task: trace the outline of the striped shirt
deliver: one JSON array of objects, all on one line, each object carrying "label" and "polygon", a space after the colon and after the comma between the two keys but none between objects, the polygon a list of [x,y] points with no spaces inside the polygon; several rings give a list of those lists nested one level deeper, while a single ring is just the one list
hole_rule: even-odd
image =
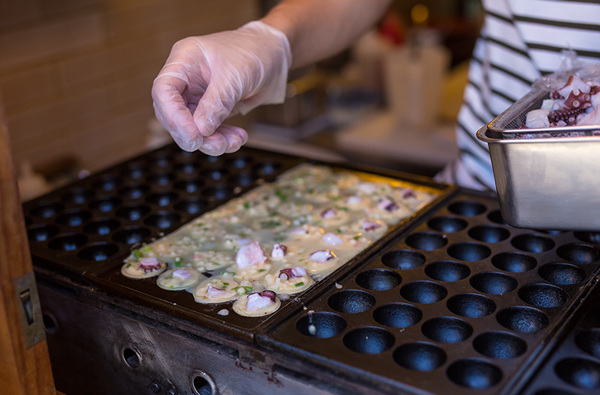
[{"label": "striped shirt", "polygon": [[581,61],[600,61],[600,0],[586,0],[482,0],[485,15],[484,24],[475,46],[469,69],[468,81],[464,94],[464,102],[458,116],[457,129],[458,159],[449,164],[436,178],[441,181],[449,182],[476,189],[496,189],[487,145],[476,138],[476,132],[530,90],[533,82],[543,75],[554,72],[560,66],[563,59],[561,52],[566,49],[574,50]]}]

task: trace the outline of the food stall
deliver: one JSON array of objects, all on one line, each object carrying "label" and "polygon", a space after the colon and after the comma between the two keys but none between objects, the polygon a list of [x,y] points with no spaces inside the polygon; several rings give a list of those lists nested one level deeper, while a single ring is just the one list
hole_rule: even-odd
[{"label": "food stall", "polygon": [[[163,393],[222,394],[270,392],[295,393],[547,393],[597,388],[598,315],[594,308],[600,259],[597,231],[539,231],[513,227],[504,222],[496,195],[435,183],[427,178],[376,169],[356,168],[251,148],[221,157],[190,154],[170,144],[88,177],[25,204],[24,210],[56,387],[66,393]],[[281,176],[305,164],[354,174],[365,184],[381,182],[431,196],[413,207],[376,240],[306,290],[282,299],[280,308],[255,318],[237,314],[230,303],[198,304],[192,291],[171,291],[157,286],[157,276],[137,279],[123,275],[124,261],[182,226],[224,206],[229,207],[258,188],[280,185]],[[205,270],[204,277],[219,276],[224,270]],[[401,207],[408,207],[412,195],[408,193]],[[283,196],[271,189],[276,200]],[[313,199],[324,197],[314,192]]]}]

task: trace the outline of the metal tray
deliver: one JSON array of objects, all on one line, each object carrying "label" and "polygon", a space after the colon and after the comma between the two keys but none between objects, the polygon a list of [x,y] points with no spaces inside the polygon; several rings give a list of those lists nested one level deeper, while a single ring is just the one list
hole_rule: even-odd
[{"label": "metal tray", "polygon": [[[527,112],[539,106],[542,100],[550,93],[548,91],[537,87],[477,132],[477,137],[488,144],[501,211],[507,223],[517,227],[547,229],[600,230],[600,178],[597,174],[600,163],[600,136],[594,135],[600,126],[532,129],[521,129]],[[585,136],[569,136],[573,131]]]}]

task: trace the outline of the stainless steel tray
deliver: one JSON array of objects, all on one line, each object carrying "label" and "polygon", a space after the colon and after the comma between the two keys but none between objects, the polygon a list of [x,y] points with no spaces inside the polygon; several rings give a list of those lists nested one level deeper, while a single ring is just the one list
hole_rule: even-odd
[{"label": "stainless steel tray", "polygon": [[540,106],[543,99],[549,96],[550,90],[537,87],[477,132],[477,137],[482,141],[488,143],[502,215],[508,223],[514,226],[543,229],[600,230],[600,136],[596,135],[600,125],[559,127],[536,129],[522,129],[527,112]]}]

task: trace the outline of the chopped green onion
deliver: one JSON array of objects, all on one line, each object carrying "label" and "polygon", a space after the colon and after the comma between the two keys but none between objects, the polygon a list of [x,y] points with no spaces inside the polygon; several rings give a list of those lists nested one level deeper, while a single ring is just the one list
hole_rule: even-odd
[{"label": "chopped green onion", "polygon": [[288,195],[284,193],[280,190],[279,189],[275,189],[275,193],[280,199],[283,202],[287,201],[288,197]]},{"label": "chopped green onion", "polygon": [[303,282],[299,282],[295,284],[295,287],[300,287],[306,284]]},{"label": "chopped green onion", "polygon": [[338,228],[337,230],[336,228],[336,233],[340,234],[341,232],[342,234],[342,230]]},{"label": "chopped green onion", "polygon": [[247,210],[250,208],[250,204],[249,202],[245,202],[243,205],[243,208]]},{"label": "chopped green onion", "polygon": [[132,253],[136,258],[140,258],[144,257],[144,254],[139,250],[136,249],[132,251]]},{"label": "chopped green onion", "polygon": [[259,269],[258,272],[261,273],[266,271],[266,269]]},{"label": "chopped green onion", "polygon": [[176,257],[174,261],[174,265],[177,267],[181,267],[182,265],[182,259],[180,257]]},{"label": "chopped green onion", "polygon": [[358,241],[359,240],[361,236],[355,236],[354,239],[356,241]]},{"label": "chopped green onion", "polygon": [[248,294],[252,292],[252,287],[248,286],[238,286],[234,288],[234,290],[235,292],[241,295]]}]

